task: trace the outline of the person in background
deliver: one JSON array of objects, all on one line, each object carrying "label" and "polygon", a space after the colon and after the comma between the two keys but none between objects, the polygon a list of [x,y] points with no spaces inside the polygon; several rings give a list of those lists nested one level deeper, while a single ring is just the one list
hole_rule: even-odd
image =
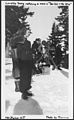
[{"label": "person in background", "polygon": [[49,43],[44,40],[42,42],[44,51],[43,56],[43,58],[46,64],[46,66],[50,67],[52,65],[53,66],[52,70],[54,70],[56,65],[55,64],[53,59],[53,55],[52,57],[50,51],[50,47]]},{"label": "person in background", "polygon": [[42,54],[43,52],[43,57],[42,62],[45,62],[46,63],[45,67],[46,66],[50,67],[51,63],[50,65],[49,57],[47,52],[48,46],[47,48],[47,43],[44,39],[42,42],[42,52],[43,50]]},{"label": "person in background", "polygon": [[[13,67],[12,70],[12,74],[15,80],[15,91],[18,92],[20,91],[19,84],[20,78],[20,74],[18,62],[17,53],[17,48],[16,44],[17,38],[12,38],[10,43],[11,47],[11,54]],[[14,41],[14,39],[15,39],[15,40]]]},{"label": "person in background", "polygon": [[38,73],[42,73],[42,71],[39,66],[40,61],[42,57],[42,48],[41,39],[40,38],[36,38],[36,39],[32,45],[32,50],[33,58],[34,66],[37,65],[35,66],[37,67],[33,67],[36,72]]},{"label": "person in background", "polygon": [[62,56],[61,45],[57,45],[56,47],[55,54],[55,62],[56,64],[58,69],[61,70],[60,65],[62,58]]},{"label": "person in background", "polygon": [[56,70],[54,69],[57,68],[55,61],[55,47],[51,45],[50,49],[49,50],[49,56],[50,62],[52,66],[52,70]]}]

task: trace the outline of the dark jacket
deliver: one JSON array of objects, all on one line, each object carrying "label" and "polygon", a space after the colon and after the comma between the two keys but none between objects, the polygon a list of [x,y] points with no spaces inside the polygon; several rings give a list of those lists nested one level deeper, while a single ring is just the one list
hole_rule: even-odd
[{"label": "dark jacket", "polygon": [[21,42],[17,44],[17,53],[18,59],[25,60],[32,60],[32,52],[31,45],[30,41],[26,40],[25,41],[24,43]]}]

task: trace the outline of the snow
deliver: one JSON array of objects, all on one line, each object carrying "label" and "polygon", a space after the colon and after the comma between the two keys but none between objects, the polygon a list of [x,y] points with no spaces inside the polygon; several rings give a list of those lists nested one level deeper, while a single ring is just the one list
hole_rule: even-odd
[{"label": "snow", "polygon": [[[56,70],[52,70],[52,67],[48,68],[46,67],[43,73],[42,74],[34,75],[32,77],[32,86],[31,90],[34,95],[35,96],[30,97],[26,102],[26,100],[22,100],[20,92],[15,92],[15,86],[14,81],[15,81],[13,77],[12,76],[12,63],[10,59],[11,64],[6,64],[5,71],[6,69],[5,90],[5,102],[9,104],[7,106],[6,109],[6,115],[13,115],[14,113],[17,114],[21,114],[42,115],[59,116],[69,117],[68,101],[69,93],[69,78],[59,70],[55,69]],[[68,75],[68,71],[66,71],[67,73]],[[8,60],[5,61],[8,62]],[[9,80],[8,78],[9,76]]]},{"label": "snow", "polygon": [[36,96],[36,101],[37,99],[43,109],[44,114],[63,115],[63,116],[67,115],[68,117],[68,106],[67,108],[68,102],[68,78],[67,78],[63,75],[61,75],[63,74],[59,72],[61,71],[55,70],[54,71],[50,71],[50,74],[46,75],[45,74],[43,75],[33,77],[33,78],[35,81],[33,84],[32,92],[33,90]]}]

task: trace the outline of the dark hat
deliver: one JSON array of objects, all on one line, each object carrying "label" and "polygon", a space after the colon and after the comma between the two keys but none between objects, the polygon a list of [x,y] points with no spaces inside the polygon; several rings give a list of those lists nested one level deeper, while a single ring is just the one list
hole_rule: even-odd
[{"label": "dark hat", "polygon": [[41,41],[41,39],[40,38],[36,38],[36,41]]}]

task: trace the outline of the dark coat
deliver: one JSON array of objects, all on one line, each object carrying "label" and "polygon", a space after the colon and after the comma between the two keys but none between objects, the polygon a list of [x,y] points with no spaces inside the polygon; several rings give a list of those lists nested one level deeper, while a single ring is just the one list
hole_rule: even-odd
[{"label": "dark coat", "polygon": [[22,42],[17,44],[17,53],[18,59],[25,60],[32,60],[32,52],[31,45],[30,41],[26,40],[25,41],[23,44]]},{"label": "dark coat", "polygon": [[20,77],[20,73],[19,68],[17,55],[17,48],[14,49],[13,48],[11,54],[12,52],[12,58],[13,68],[12,70],[13,76],[16,80],[17,79]]},{"label": "dark coat", "polygon": [[62,53],[61,48],[57,46],[55,53],[55,59],[56,65],[59,65],[61,61],[62,57]]},{"label": "dark coat", "polygon": [[32,46],[32,53],[34,56],[34,61],[38,61],[42,55],[42,45],[37,43],[36,41],[35,41]]},{"label": "dark coat", "polygon": [[28,91],[31,87],[31,83],[32,71],[32,67],[33,65],[32,56],[31,43],[27,40],[23,43],[18,43],[17,48],[17,54],[19,63],[20,75],[20,90],[23,94],[27,89]]},{"label": "dark coat", "polygon": [[12,49],[11,50],[12,62],[13,66],[12,73],[14,78],[16,79],[20,78],[20,73],[18,61],[17,54],[17,44],[19,41],[20,40],[21,42],[21,36],[20,38],[16,37],[18,38],[12,39],[11,40],[10,44]]}]

